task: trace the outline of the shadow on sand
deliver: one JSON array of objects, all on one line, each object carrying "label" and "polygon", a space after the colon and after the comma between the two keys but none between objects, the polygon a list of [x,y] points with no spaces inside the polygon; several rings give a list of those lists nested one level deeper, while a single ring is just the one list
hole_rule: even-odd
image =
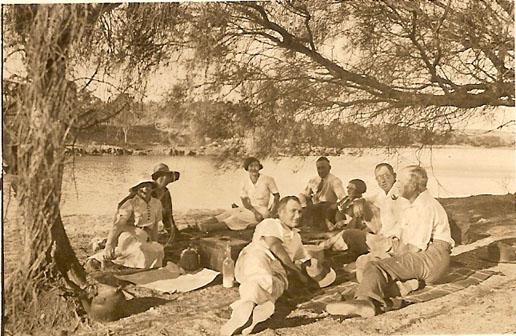
[{"label": "shadow on sand", "polygon": [[[296,310],[298,304],[306,302],[326,292],[327,290],[321,290],[311,293],[299,289],[298,293],[286,293],[280,298],[276,304],[276,310],[273,316],[267,321],[260,324],[255,328],[255,332],[263,331],[268,328],[273,329],[296,327],[313,323],[318,319],[318,317],[308,316],[295,316],[288,318],[291,313]],[[497,262],[486,259],[487,255],[487,246],[483,246],[451,257],[451,270],[462,269],[467,269],[465,276],[470,273],[473,274],[477,271],[484,271],[491,272],[487,269],[497,265]],[[350,281],[356,281],[354,273],[348,273],[341,266],[351,262],[357,256],[344,253],[334,253],[330,258],[337,273],[337,279],[334,285],[328,288],[328,291],[333,287],[343,284]],[[400,298],[402,300],[396,300],[396,307],[392,309],[399,309],[418,302],[407,302]],[[352,299],[354,291],[341,293],[344,299]],[[445,282],[452,283],[463,279],[452,276],[445,279]],[[341,320],[346,317],[335,317],[336,319]]]},{"label": "shadow on sand", "polygon": [[148,310],[153,307],[159,306],[167,303],[172,300],[167,300],[162,298],[152,297],[138,297],[127,301],[125,304],[123,317],[127,317],[136,314],[142,313]]}]

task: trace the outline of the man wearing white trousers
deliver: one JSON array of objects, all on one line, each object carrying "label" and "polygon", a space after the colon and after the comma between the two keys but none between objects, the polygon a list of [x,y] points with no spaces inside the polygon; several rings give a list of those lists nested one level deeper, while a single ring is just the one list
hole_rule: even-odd
[{"label": "man wearing white trousers", "polygon": [[230,320],[225,323],[221,329],[221,335],[231,335],[244,326],[251,320],[251,324],[242,331],[244,335],[250,333],[256,324],[266,320],[273,314],[276,301],[288,287],[287,272],[291,273],[305,285],[313,286],[314,282],[302,270],[298,261],[309,260],[309,256],[302,243],[297,227],[300,223],[301,211],[301,204],[296,196],[288,196],[279,201],[278,208],[279,219],[267,218],[257,225],[251,243],[242,250],[237,260],[235,268],[235,278],[240,284],[239,291],[240,299],[230,305],[233,310]]}]

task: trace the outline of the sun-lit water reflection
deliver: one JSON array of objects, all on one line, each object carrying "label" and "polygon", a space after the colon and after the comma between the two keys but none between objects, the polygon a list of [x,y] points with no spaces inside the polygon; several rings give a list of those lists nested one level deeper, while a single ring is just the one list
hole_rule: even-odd
[{"label": "sun-lit water reflection", "polygon": [[[243,169],[218,170],[211,159],[202,157],[137,156],[93,156],[89,157],[77,157],[74,163],[67,166],[63,187],[62,215],[83,214],[101,215],[114,213],[116,205],[126,194],[131,184],[145,176],[149,178],[153,165],[162,161],[181,173],[181,179],[169,186],[172,194],[174,208],[180,210],[196,208],[228,208],[232,202],[238,202],[241,182],[246,173]],[[388,162],[397,168],[420,161],[429,171],[429,189],[435,196],[442,197],[465,196],[488,193],[495,194],[503,194],[516,191],[516,151],[508,148],[483,149],[479,148],[442,148],[418,152],[413,149],[405,149],[392,155],[380,150],[364,152],[362,156],[345,155],[331,158],[332,172],[346,182],[353,178],[362,178],[368,186],[368,194],[373,194],[378,191],[373,174],[373,167],[380,162]],[[268,159],[263,161],[264,166],[263,173],[275,177],[281,195],[296,194],[300,192],[309,178],[315,175],[315,157]]]}]

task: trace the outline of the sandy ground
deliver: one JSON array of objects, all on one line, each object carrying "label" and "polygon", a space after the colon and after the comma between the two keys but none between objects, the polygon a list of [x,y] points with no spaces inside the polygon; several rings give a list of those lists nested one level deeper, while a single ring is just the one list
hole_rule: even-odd
[{"label": "sandy ground", "polygon": [[[354,318],[342,319],[325,316],[308,316],[280,305],[272,319],[258,326],[256,335],[296,335],[391,334],[465,334],[488,333],[516,333],[516,264],[498,264],[487,269],[500,272],[480,284],[434,300],[412,305],[371,318]],[[193,292],[182,294],[161,295],[149,290],[141,290],[131,285],[126,288],[137,295],[134,299],[135,314],[112,323],[86,322],[73,332],[66,326],[59,327],[63,334],[98,335],[218,335],[219,328],[230,316],[229,304],[238,298],[238,288],[224,289],[219,278],[209,286]],[[452,254],[458,257],[462,254],[479,248],[501,238],[516,237],[516,211],[513,194],[504,197],[480,196],[476,198],[450,200],[454,209],[470,219],[472,243],[455,247]],[[94,237],[104,237],[107,233],[112,217],[78,216],[63,217],[67,232],[80,260],[84,261],[90,251],[87,243]],[[4,223],[4,275],[8,276],[13,269],[18,251],[15,247],[20,241],[20,232],[14,221],[7,219]],[[186,223],[192,220],[190,214],[177,215],[179,222]],[[188,242],[182,242],[177,245],[178,250]]]}]

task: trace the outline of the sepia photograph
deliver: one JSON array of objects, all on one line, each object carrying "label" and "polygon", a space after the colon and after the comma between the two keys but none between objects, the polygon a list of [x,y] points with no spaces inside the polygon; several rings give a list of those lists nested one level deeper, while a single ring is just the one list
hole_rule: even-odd
[{"label": "sepia photograph", "polygon": [[1,335],[99,335],[186,336],[237,335],[287,336],[516,334],[516,140],[514,4],[513,0],[324,0],[113,2],[60,3],[36,1],[1,3],[2,80],[1,271]]}]

